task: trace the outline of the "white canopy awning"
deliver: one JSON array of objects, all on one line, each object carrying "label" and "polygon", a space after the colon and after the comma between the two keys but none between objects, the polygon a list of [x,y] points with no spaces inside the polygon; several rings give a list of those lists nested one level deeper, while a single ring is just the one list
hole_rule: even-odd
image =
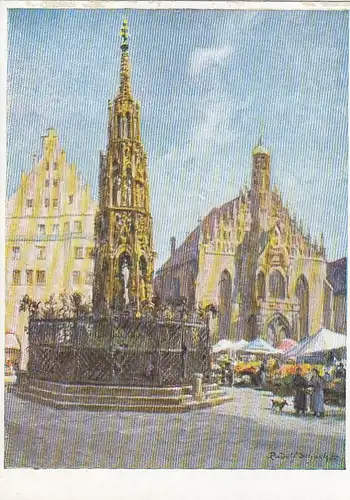
[{"label": "white canopy awning", "polygon": [[242,353],[257,354],[277,354],[281,352],[277,349],[276,349],[261,338],[257,338],[251,342],[246,345],[241,351]]},{"label": "white canopy awning", "polygon": [[5,339],[5,350],[7,349],[11,349],[20,350],[20,346],[18,341],[14,333],[10,332],[6,332]]},{"label": "white canopy awning", "polygon": [[327,329],[323,328],[313,335],[310,335],[301,340],[297,345],[285,353],[286,357],[300,357],[318,353],[324,353],[328,351],[336,351],[343,348],[345,351],[347,339],[346,335],[337,333]]},{"label": "white canopy awning", "polygon": [[218,352],[233,350],[233,345],[235,344],[231,341],[226,339],[222,339],[216,344],[212,347],[213,354],[214,353],[220,353]]}]

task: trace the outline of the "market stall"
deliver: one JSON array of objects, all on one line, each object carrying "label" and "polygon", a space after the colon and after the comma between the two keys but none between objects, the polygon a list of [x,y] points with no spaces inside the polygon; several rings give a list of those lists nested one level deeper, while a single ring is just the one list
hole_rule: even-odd
[{"label": "market stall", "polygon": [[239,356],[244,359],[235,364],[235,375],[237,378],[237,383],[244,384],[260,385],[258,377],[263,361],[266,365],[264,368],[266,376],[264,383],[268,382],[274,369],[278,364],[277,358],[281,356],[281,351],[275,348],[260,338],[257,338],[238,351]]},{"label": "market stall", "polygon": [[279,351],[286,352],[288,351],[297,345],[297,342],[294,340],[290,338],[285,338],[278,343],[277,348]]},{"label": "market stall", "polygon": [[238,351],[246,346],[249,343],[243,339],[239,341],[235,342],[230,341],[225,339],[223,339],[212,347],[212,350],[214,357],[215,362],[213,362],[212,367],[212,371],[214,379],[221,384],[225,384],[232,385],[233,381],[233,366],[235,362],[237,350]]},{"label": "market stall", "polygon": [[316,333],[317,334],[307,336],[303,339],[295,346],[288,350],[285,354],[285,358],[294,357],[298,361],[302,361],[308,357],[310,361],[313,356],[318,362],[327,363],[327,353],[332,352],[340,357],[337,359],[343,359],[346,355],[346,335],[337,333],[324,328],[323,328]]},{"label": "market stall", "polygon": [[19,360],[20,352],[20,345],[14,333],[6,330],[5,335],[5,374],[10,374],[6,372],[12,371],[11,372],[17,369]]},{"label": "market stall", "polygon": [[[298,344],[287,351],[284,357],[286,364],[282,366],[280,372],[276,372],[274,382],[279,391],[286,393],[291,391],[292,376],[295,372],[297,364],[302,368],[302,374],[307,377],[313,368],[317,369],[320,375],[324,377],[324,397],[326,403],[345,406],[346,383],[345,368],[340,376],[337,367],[337,361],[346,359],[346,335],[341,334],[322,328],[316,334],[308,336],[301,340]],[[292,363],[288,364],[287,359],[293,359]]]}]

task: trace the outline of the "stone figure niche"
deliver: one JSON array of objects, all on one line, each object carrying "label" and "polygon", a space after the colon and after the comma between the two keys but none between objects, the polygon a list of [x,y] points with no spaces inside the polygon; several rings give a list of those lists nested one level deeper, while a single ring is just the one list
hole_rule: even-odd
[{"label": "stone figure niche", "polygon": [[118,265],[118,276],[119,284],[118,288],[121,292],[122,305],[125,307],[129,304],[130,300],[131,275],[131,258],[127,253],[123,253],[119,258]]},{"label": "stone figure niche", "polygon": [[145,259],[142,255],[139,263],[140,272],[139,283],[139,295],[141,303],[146,299],[146,282],[147,268],[147,264]]}]

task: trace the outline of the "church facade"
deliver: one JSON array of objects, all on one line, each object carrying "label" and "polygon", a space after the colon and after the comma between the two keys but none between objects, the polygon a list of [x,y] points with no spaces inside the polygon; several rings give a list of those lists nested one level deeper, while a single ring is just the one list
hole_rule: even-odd
[{"label": "church facade", "polygon": [[147,159],[141,140],[140,103],[134,100],[131,90],[131,72],[128,47],[128,28],[125,20],[121,32],[122,41],[121,50],[120,88],[115,99],[109,102],[108,144],[106,153],[101,153],[100,158],[99,185],[99,206],[95,221],[95,268],[93,292],[93,300],[94,312],[99,315],[109,314],[111,310],[120,310],[132,303],[139,312],[141,306],[152,302],[153,292],[152,286],[154,267],[154,260],[152,220],[150,206]]},{"label": "church facade", "polygon": [[260,336],[275,346],[282,338],[292,338],[298,341],[309,333],[314,333],[322,327],[333,328],[333,289],[327,278],[327,265],[323,237],[313,241],[284,205],[277,187],[271,188],[270,179],[271,175],[270,152],[264,147],[262,137],[257,146],[253,149],[251,187],[241,190],[238,197],[218,208],[213,209],[177,249],[175,239],[171,239],[171,256],[155,275],[154,288],[161,301],[165,302],[182,296],[186,297],[190,306],[214,306],[217,313],[212,322],[213,343],[222,338],[237,340],[244,338],[250,340]]}]

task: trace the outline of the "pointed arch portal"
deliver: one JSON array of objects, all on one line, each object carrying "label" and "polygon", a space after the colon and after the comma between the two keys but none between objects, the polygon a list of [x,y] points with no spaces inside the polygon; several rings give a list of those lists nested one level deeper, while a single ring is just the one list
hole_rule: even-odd
[{"label": "pointed arch portal", "polygon": [[298,322],[298,327],[299,339],[304,338],[309,332],[309,286],[304,274],[297,279],[295,292],[296,298],[300,307]]},{"label": "pointed arch portal", "polygon": [[219,287],[219,339],[228,339],[230,332],[231,315],[232,305],[232,279],[230,273],[225,269],[220,276]]},{"label": "pointed arch portal", "polygon": [[272,316],[266,323],[266,341],[271,345],[275,346],[282,340],[286,338],[291,338],[291,329],[287,318],[281,314],[277,313]]}]

